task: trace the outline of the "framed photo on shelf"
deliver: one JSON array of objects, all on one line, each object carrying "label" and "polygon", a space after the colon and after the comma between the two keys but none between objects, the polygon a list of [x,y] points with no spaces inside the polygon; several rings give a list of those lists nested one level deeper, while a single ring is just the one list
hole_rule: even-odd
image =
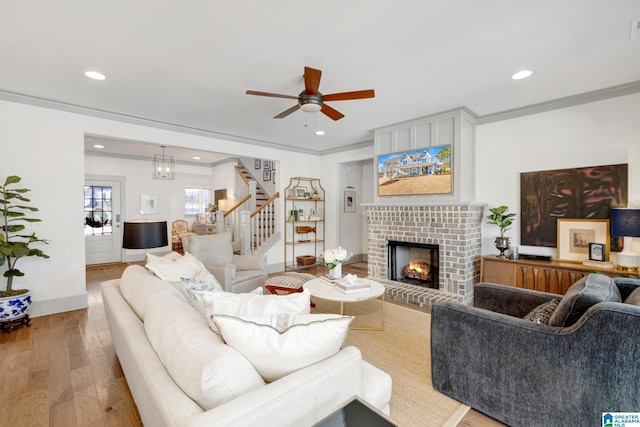
[{"label": "framed photo on shelf", "polygon": [[265,165],[265,169],[263,172],[263,180],[264,182],[268,182],[271,181],[271,170],[267,170],[266,167],[266,163]]},{"label": "framed photo on shelf", "polygon": [[154,214],[159,214],[158,205],[158,195],[145,194],[141,194],[141,205],[140,210],[141,214],[145,215]]},{"label": "framed photo on shelf", "polygon": [[306,187],[299,186],[301,187],[294,187],[294,194],[295,198],[300,199],[305,199],[307,190]]},{"label": "framed photo on shelf", "polygon": [[557,218],[557,261],[580,262],[591,259],[592,251],[592,244],[600,245],[600,251],[596,248],[594,254],[600,252],[599,259],[596,261],[607,261],[609,257],[609,219],[569,219]]},{"label": "framed photo on shelf", "polygon": [[254,159],[254,169],[261,169],[261,163],[262,163],[261,159]]},{"label": "framed photo on shelf", "polygon": [[605,245],[600,243],[589,243],[589,260],[602,262],[606,261]]},{"label": "framed photo on shelf", "polygon": [[356,212],[356,192],[352,190],[348,190],[344,192],[344,212],[349,213]]}]

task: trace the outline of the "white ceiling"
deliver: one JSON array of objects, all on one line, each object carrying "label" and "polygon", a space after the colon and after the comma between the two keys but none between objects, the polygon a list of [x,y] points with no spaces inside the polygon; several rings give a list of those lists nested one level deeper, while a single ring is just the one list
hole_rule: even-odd
[{"label": "white ceiling", "polygon": [[[47,100],[91,109],[93,114],[118,113],[126,120],[137,118],[204,131],[230,139],[247,139],[259,144],[320,152],[372,140],[372,129],[465,106],[479,117],[621,85],[640,87],[640,38],[630,41],[632,22],[640,18],[640,0],[407,0],[403,1],[359,0],[270,0],[112,1],[68,0],[61,2],[0,0],[0,99]],[[245,95],[247,89],[298,96],[303,87],[303,66],[322,69],[320,88],[322,94],[375,88],[376,98],[327,103],[347,116],[335,122],[322,115],[298,111],[281,120],[272,117],[296,104],[296,100]],[[524,68],[535,72],[531,78],[514,82],[509,75]],[[92,81],[82,74],[87,70],[96,70],[108,76],[104,82]],[[316,126],[327,132],[322,138],[312,134]]]}]

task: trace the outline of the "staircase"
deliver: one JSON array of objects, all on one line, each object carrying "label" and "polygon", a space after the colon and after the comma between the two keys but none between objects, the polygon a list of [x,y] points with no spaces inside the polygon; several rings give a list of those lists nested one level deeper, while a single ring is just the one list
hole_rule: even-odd
[{"label": "staircase", "polygon": [[244,254],[263,254],[279,239],[280,232],[277,232],[276,209],[279,193],[270,196],[256,180],[247,167],[239,160],[236,166],[236,180],[235,184],[236,204],[224,213],[225,223],[231,225],[237,239],[240,243],[238,250]]}]

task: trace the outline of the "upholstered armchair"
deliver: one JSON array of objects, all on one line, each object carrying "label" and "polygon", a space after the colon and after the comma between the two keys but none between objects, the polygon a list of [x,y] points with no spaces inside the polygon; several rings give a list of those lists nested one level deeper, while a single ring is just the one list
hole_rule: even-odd
[{"label": "upholstered armchair", "polygon": [[438,302],[432,308],[431,333],[432,381],[435,389],[510,426],[578,426],[601,425],[603,412],[631,412],[640,409],[640,370],[636,368],[640,355],[640,280],[628,278],[612,278],[599,274],[590,274],[573,284],[565,296],[488,283],[475,284],[473,307],[449,302]]},{"label": "upholstered armchair", "polygon": [[183,238],[184,251],[190,253],[200,260],[216,278],[225,291],[237,293],[249,292],[260,286],[263,286],[268,275],[267,264],[267,259],[265,255],[234,255],[231,233],[225,233],[206,235],[191,235]]},{"label": "upholstered armchair", "polygon": [[187,236],[194,234],[189,231],[187,221],[183,220],[176,220],[172,222],[172,250],[178,250],[182,249],[182,239]]}]

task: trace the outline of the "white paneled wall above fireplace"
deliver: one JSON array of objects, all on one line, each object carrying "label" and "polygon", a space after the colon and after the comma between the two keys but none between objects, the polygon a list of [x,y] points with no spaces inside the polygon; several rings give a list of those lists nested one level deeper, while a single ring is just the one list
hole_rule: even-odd
[{"label": "white paneled wall above fireplace", "polygon": [[[466,110],[460,109],[393,125],[374,130],[375,154],[374,162],[375,203],[390,204],[412,204],[419,203],[475,201],[475,118]],[[453,184],[453,194],[445,195],[391,196],[380,196],[377,191],[378,175],[378,161],[377,156],[392,153],[421,149],[449,144],[452,146]]]}]

